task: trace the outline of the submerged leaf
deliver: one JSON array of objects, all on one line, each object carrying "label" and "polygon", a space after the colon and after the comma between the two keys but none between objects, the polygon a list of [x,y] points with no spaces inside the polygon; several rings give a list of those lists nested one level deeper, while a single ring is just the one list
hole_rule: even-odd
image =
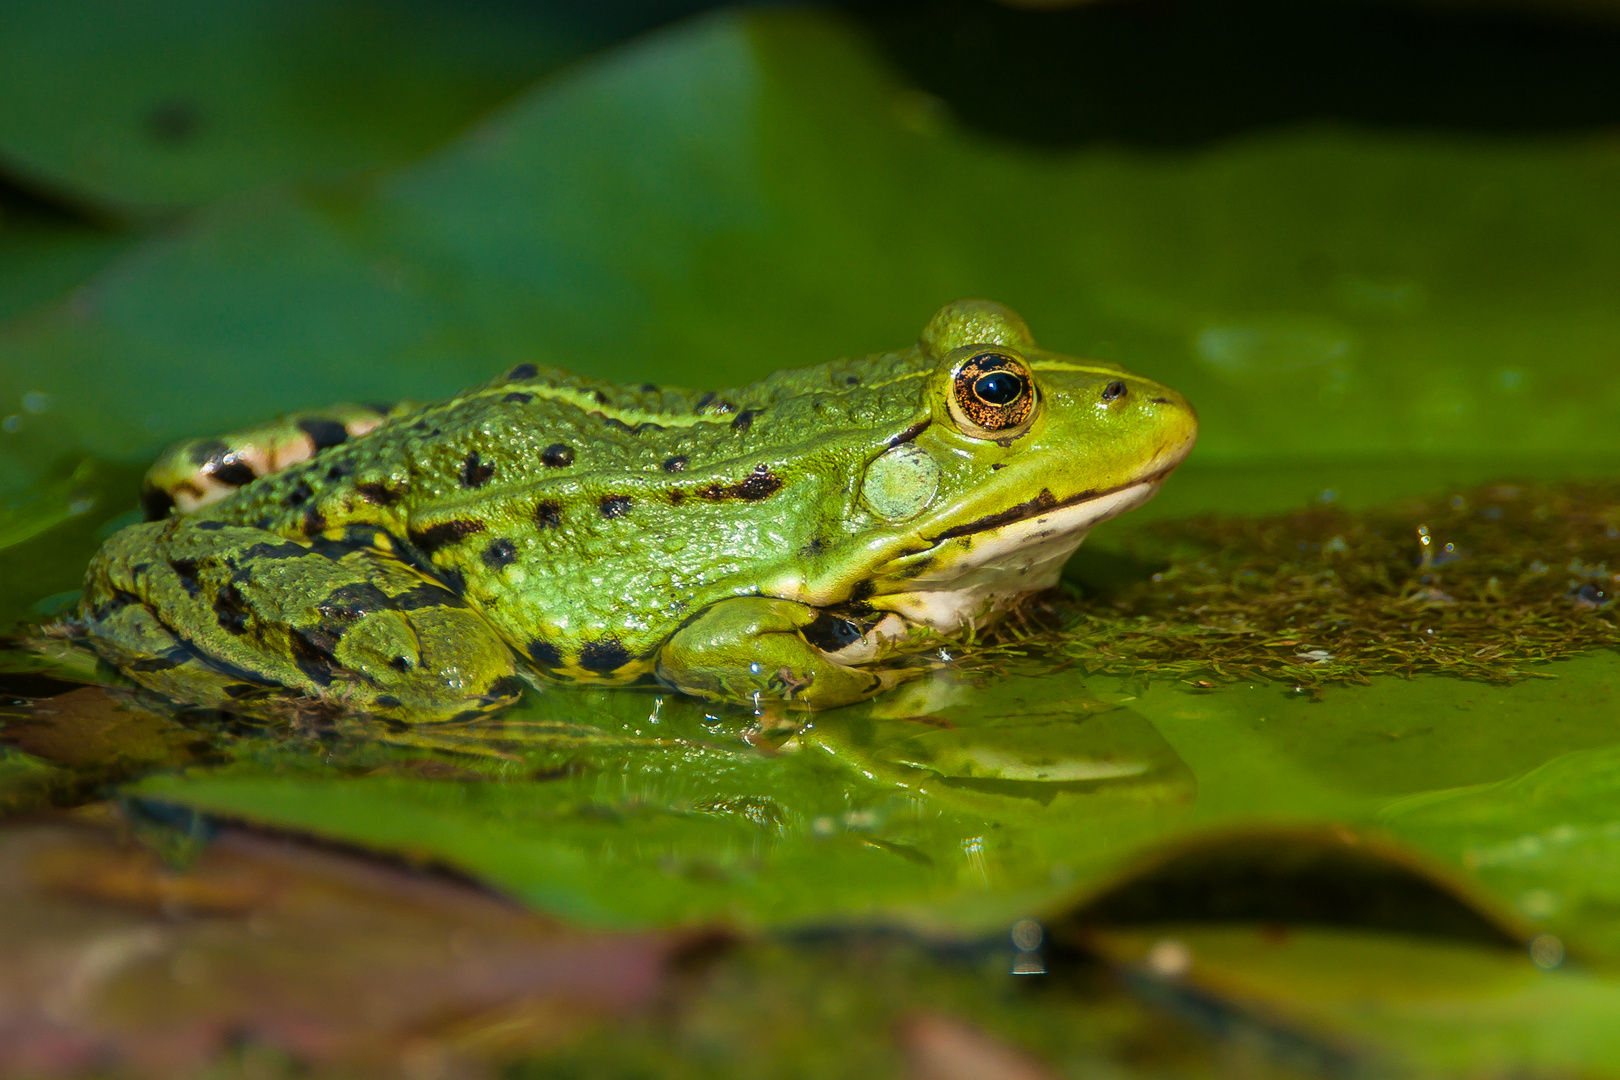
[{"label": "submerged leaf", "polygon": [[188,1074],[217,1060],[243,1055],[277,1071],[410,1071],[415,1058],[462,1070],[491,1058],[566,1043],[598,1021],[644,1005],[660,990],[672,960],[705,939],[693,934],[592,935],[566,930],[469,886],[278,839],[225,830],[184,870],[170,869],[149,850],[129,843],[105,814],[38,822],[0,832],[0,899],[7,916],[0,928],[0,1072],[41,1076]]}]

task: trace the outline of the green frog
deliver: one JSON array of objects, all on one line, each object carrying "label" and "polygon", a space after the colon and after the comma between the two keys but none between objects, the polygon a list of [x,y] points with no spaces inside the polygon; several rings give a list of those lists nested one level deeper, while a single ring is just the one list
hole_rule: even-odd
[{"label": "green frog", "polygon": [[940,309],[911,348],[774,374],[746,387],[708,392],[649,385],[621,386],[527,363],[444,403],[341,407],[296,415],[234,436],[179,444],[151,469],[142,498],[152,519],[115,533],[90,564],[77,624],[101,656],[142,686],[187,704],[236,708],[291,691],[329,706],[405,722],[459,720],[503,707],[541,677],[587,683],[657,685],[710,700],[824,709],[866,699],[913,673],[920,644],[988,626],[1030,594],[1049,588],[1092,525],[1144,503],[1188,453],[1196,436],[1195,412],[1177,392],[1104,361],[1075,359],[1037,348],[1023,320],[1004,306],[972,299]]}]

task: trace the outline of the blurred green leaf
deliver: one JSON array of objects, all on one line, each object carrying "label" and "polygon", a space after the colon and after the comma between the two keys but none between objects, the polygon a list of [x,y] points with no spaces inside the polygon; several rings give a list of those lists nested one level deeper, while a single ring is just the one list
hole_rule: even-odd
[{"label": "blurred green leaf", "polygon": [[54,766],[48,762],[7,746],[0,746],[0,817],[29,812],[49,803],[57,792],[74,789],[74,778],[70,770]]},{"label": "blurred green leaf", "polygon": [[960,295],[992,295],[1020,308],[1047,345],[1122,360],[1187,392],[1205,418],[1202,461],[1426,455],[1562,458],[1620,453],[1620,433],[1607,419],[1620,404],[1619,319],[1607,284],[1620,276],[1620,158],[1603,139],[1421,139],[1331,128],[1277,133],[1194,152],[1143,154],[1104,149],[1028,154],[916,116],[914,95],[876,64],[857,36],[826,15],[778,13],[710,18],[655,36],[531,93],[461,142],[390,178],[305,199],[266,194],[215,208],[125,260],[52,318],[0,337],[4,381],[62,395],[64,423],[103,454],[138,456],[181,434],[218,430],[274,410],[350,397],[442,395],[513,362],[540,360],[620,379],[717,383],[910,341],[937,304]]},{"label": "blurred green leaf", "polygon": [[[1520,775],[1490,782],[1417,792],[1388,803],[1381,815],[1386,826],[1471,873],[1514,904],[1523,913],[1568,940],[1610,956],[1620,953],[1620,929],[1615,916],[1620,907],[1620,876],[1614,871],[1620,847],[1620,812],[1615,811],[1620,790],[1620,748],[1611,743],[1568,752]],[[1562,728],[1562,709],[1542,714]]]},{"label": "blurred green leaf", "polygon": [[0,324],[29,310],[59,300],[133,243],[134,238],[53,215],[49,216],[19,213],[0,199]]},{"label": "blurred green leaf", "polygon": [[89,512],[95,505],[95,497],[89,492],[95,470],[89,461],[83,461],[68,475],[20,499],[0,504],[0,551],[21,544],[69,519]]},{"label": "blurred green leaf", "polygon": [[1620,1003],[1620,983],[1607,971],[1541,970],[1529,955],[1410,936],[1311,927],[1172,925],[1108,931],[1093,939],[1107,956],[1133,975],[1147,997],[1195,1022],[1224,1024],[1227,1034],[1271,1043],[1275,1055],[1328,1075],[1467,1077],[1499,1075],[1614,1075],[1620,1042],[1611,1018]]},{"label": "blurred green leaf", "polygon": [[15,0],[0,11],[0,166],[67,200],[122,216],[175,210],[276,180],[331,176],[398,163],[438,143],[511,93],[604,37],[600,27],[628,5],[612,4],[606,17],[570,14],[559,5],[529,5],[503,0],[453,4],[434,0],[341,0],[337,3],[191,0],[179,3]]}]

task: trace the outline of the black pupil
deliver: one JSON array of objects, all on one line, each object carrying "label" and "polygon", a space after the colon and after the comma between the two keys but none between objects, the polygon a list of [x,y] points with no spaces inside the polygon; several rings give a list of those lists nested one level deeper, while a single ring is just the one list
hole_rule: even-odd
[{"label": "black pupil", "polygon": [[1025,387],[1024,380],[1018,375],[1008,372],[994,372],[981,377],[974,385],[975,394],[982,400],[992,405],[1003,406],[1010,404],[1023,395]]}]

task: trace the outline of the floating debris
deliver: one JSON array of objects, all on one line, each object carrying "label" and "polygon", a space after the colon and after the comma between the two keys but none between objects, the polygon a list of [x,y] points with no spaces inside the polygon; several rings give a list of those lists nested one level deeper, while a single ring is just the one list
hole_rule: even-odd
[{"label": "floating debris", "polygon": [[1534,666],[1620,643],[1614,600],[1620,577],[1620,481],[1586,481],[1549,485],[1495,483],[1457,494],[1354,513],[1322,501],[1293,513],[1260,517],[1208,516],[1148,526],[1138,533],[1129,554],[1140,566],[1163,568],[1109,588],[1064,592],[990,639],[984,658],[1045,655],[1094,673],[1171,675],[1199,688],[1217,681],[1264,678],[1310,687],[1332,682],[1365,682],[1373,676],[1442,673],[1499,684],[1547,674]]}]

